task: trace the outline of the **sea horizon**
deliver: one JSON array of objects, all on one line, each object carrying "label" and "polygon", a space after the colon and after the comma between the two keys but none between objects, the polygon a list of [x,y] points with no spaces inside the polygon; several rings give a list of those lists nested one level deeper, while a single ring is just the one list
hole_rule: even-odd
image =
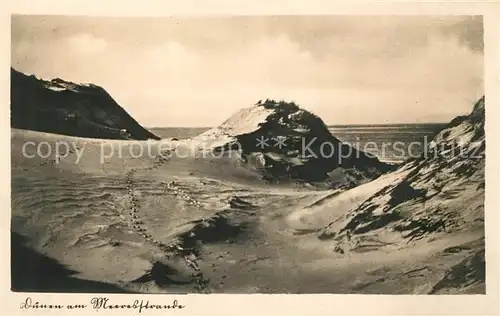
[{"label": "sea horizon", "polygon": [[[406,126],[429,125],[445,125],[449,124],[449,120],[448,122],[434,122],[412,123],[407,123],[403,122],[399,123],[369,123],[371,124],[366,123],[346,124],[326,124],[327,127],[366,127],[389,126]],[[198,129],[202,128],[206,128],[208,129],[220,125],[216,124],[212,126],[175,126],[171,125],[159,126],[145,126],[145,128],[150,129],[173,128],[194,128]]]}]

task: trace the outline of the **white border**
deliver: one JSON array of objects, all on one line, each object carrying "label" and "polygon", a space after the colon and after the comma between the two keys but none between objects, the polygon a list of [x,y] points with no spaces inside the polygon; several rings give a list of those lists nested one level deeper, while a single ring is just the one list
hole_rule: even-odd
[{"label": "white border", "polygon": [[[0,195],[5,209],[1,213],[0,230],[0,253],[4,254],[0,276],[3,285],[0,301],[0,315],[10,316],[37,313],[44,315],[91,314],[94,310],[76,311],[50,311],[20,310],[18,306],[29,294],[9,292],[10,278],[10,139],[9,98],[10,90],[8,70],[10,66],[10,14],[94,15],[105,16],[161,16],[184,15],[301,15],[308,14],[321,15],[334,14],[357,15],[484,15],[485,33],[485,68],[487,161],[486,166],[486,251],[487,295],[444,296],[384,295],[263,295],[259,294],[247,295],[179,295],[175,296],[161,295],[105,295],[114,303],[129,303],[136,299],[149,300],[155,303],[171,302],[174,298],[188,308],[174,311],[144,311],[143,315],[172,313],[193,315],[333,315],[499,315],[499,245],[498,241],[499,221],[499,154],[497,138],[499,134],[499,99],[500,68],[499,64],[500,48],[500,6],[495,1],[470,3],[465,1],[444,2],[430,1],[423,2],[327,1],[252,1],[207,0],[197,1],[169,1],[91,0],[76,1],[52,0],[17,0],[10,3],[8,9],[2,9],[2,20],[3,69],[1,73],[3,108],[1,131],[1,139],[5,155],[0,155],[2,179]],[[31,294],[29,296],[46,303],[66,302],[75,304],[88,303],[94,295],[60,294]],[[110,310],[98,312],[112,315],[137,314],[131,311]]]}]

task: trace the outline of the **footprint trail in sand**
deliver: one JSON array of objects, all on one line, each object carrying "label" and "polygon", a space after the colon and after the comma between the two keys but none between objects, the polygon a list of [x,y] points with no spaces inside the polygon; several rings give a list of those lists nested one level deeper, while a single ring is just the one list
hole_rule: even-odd
[{"label": "footprint trail in sand", "polygon": [[[168,245],[161,241],[155,239],[144,225],[144,220],[141,219],[141,213],[139,210],[139,203],[135,195],[136,187],[134,176],[138,171],[155,171],[169,161],[163,157],[159,157],[152,166],[143,168],[137,168],[130,170],[126,173],[125,178],[128,196],[131,204],[131,208],[128,214],[129,224],[146,242],[161,249],[164,253],[166,259],[170,259],[176,256],[181,256],[187,265],[192,271],[191,277],[196,291],[203,292],[206,288],[209,281],[206,279],[197,262],[199,254],[195,249],[186,249],[175,243]],[[186,192],[177,186],[175,182],[172,181],[165,184],[165,188],[176,196],[183,199],[189,204],[199,207],[201,206],[200,202],[193,198]]]}]

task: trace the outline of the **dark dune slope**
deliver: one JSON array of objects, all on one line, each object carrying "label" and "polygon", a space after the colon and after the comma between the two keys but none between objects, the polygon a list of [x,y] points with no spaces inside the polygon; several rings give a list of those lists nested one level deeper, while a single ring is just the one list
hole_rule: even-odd
[{"label": "dark dune slope", "polygon": [[411,160],[400,166],[398,172],[408,171],[407,175],[401,179],[384,188],[348,213],[345,217],[333,222],[322,231],[320,238],[327,239],[332,238],[338,247],[350,248],[354,244],[357,248],[366,240],[373,242],[374,238],[380,239],[387,232],[394,233],[409,241],[418,240],[441,233],[452,234],[484,230],[485,158],[485,135],[484,131],[485,113],[485,100],[483,96],[475,105],[473,110],[469,115],[457,117],[444,129],[436,135],[426,152],[418,159]]},{"label": "dark dune slope", "polygon": [[57,78],[50,81],[39,79],[34,76],[28,76],[11,68],[11,127],[30,130],[82,137],[109,139],[132,139],[136,140],[159,139],[158,137],[142,127],[121,107],[113,99],[103,88],[92,84],[77,84],[65,81]]},{"label": "dark dune slope", "polygon": [[245,108],[236,113],[219,126],[199,135],[203,139],[217,139],[222,146],[215,149],[227,151],[231,149],[239,150],[246,161],[257,165],[269,178],[276,179],[286,178],[310,182],[317,182],[328,181],[337,185],[357,185],[375,178],[382,174],[391,170],[391,166],[384,163],[360,150],[341,142],[331,134],[321,118],[291,102],[269,100],[261,101],[251,107]]},{"label": "dark dune slope", "polygon": [[101,282],[78,279],[74,276],[78,273],[69,269],[55,260],[37,252],[25,245],[26,238],[16,233],[11,232],[11,249],[15,251],[11,252],[11,270],[12,275],[11,290],[17,292],[60,292],[95,293],[99,292],[116,293],[125,293],[126,291],[112,284]]}]

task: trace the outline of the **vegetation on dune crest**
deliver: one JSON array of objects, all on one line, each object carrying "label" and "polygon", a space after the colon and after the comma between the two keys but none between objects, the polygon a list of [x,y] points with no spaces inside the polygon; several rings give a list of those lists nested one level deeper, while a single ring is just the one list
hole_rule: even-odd
[{"label": "vegetation on dune crest", "polygon": [[[270,181],[294,181],[314,183],[326,183],[337,186],[354,186],[365,181],[373,179],[386,172],[391,170],[391,166],[381,162],[377,159],[340,141],[332,135],[320,117],[299,107],[295,102],[278,101],[271,99],[259,100],[255,105],[257,113],[259,107],[270,111],[263,121],[255,122],[255,127],[251,132],[234,135],[238,146],[234,143],[227,144],[222,147],[241,149],[241,153],[246,162],[251,161],[257,156],[263,162],[261,168],[265,178]],[[261,139],[267,142],[264,146],[256,140]],[[335,172],[334,178],[330,173],[335,170],[342,170],[339,172]],[[244,114],[240,120],[245,120]]]}]

